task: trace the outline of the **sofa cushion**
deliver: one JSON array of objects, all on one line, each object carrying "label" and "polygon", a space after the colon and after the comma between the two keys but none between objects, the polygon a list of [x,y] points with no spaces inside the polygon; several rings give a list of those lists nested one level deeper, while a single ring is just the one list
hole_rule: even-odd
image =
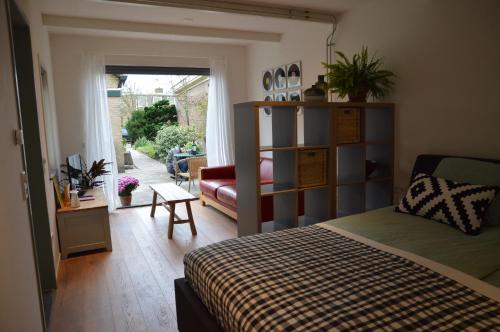
[{"label": "sofa cushion", "polygon": [[235,186],[236,181],[234,180],[236,179],[208,179],[206,180],[201,180],[200,183],[200,189],[203,194],[210,196],[213,198],[217,198],[217,190],[221,187],[231,185]]},{"label": "sofa cushion", "polygon": [[235,166],[233,165],[228,165],[228,166],[206,167],[204,167],[200,168],[201,178],[202,180],[215,179],[235,179]]},{"label": "sofa cushion", "polygon": [[272,221],[273,219],[274,212],[273,205],[273,196],[262,196],[261,199],[261,214],[262,222]]},{"label": "sofa cushion", "polygon": [[236,196],[237,198],[236,189],[236,185],[234,184],[235,185],[230,185],[219,187],[216,194],[217,194],[217,199],[222,202],[236,209]]},{"label": "sofa cushion", "polygon": [[273,162],[272,158],[262,157],[260,163],[260,172],[261,182],[263,182],[272,183],[273,179]]}]

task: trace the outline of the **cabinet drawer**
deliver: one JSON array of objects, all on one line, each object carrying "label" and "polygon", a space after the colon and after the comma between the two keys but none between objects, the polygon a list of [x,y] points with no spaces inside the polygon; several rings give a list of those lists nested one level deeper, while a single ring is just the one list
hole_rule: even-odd
[{"label": "cabinet drawer", "polygon": [[361,142],[360,109],[356,108],[347,108],[345,109],[341,109],[336,112],[336,128],[337,144],[357,143]]},{"label": "cabinet drawer", "polygon": [[299,150],[298,155],[298,180],[300,188],[315,186],[326,185],[327,181],[327,163],[328,153],[327,149],[306,149],[304,150]]}]

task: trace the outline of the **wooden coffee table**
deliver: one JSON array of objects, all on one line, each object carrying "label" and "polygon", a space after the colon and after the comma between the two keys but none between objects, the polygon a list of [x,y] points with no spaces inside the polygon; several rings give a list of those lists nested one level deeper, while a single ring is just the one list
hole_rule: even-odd
[{"label": "wooden coffee table", "polygon": [[[162,205],[169,211],[168,238],[171,239],[173,234],[173,230],[174,224],[178,224],[189,223],[193,235],[197,235],[197,233],[192,213],[190,202],[197,199],[197,198],[182,188],[172,183],[161,183],[157,184],[151,184],[150,187],[154,192],[150,216],[154,218],[155,211],[157,205]],[[188,219],[181,219],[175,212],[176,204],[184,202],[186,205]],[[165,202],[157,203],[158,196],[164,200]]]}]

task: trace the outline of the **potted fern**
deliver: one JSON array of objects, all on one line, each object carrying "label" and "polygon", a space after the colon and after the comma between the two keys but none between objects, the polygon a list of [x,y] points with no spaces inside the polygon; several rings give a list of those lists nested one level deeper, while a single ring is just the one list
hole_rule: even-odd
[{"label": "potted fern", "polygon": [[365,102],[370,95],[375,99],[383,99],[392,89],[394,84],[392,80],[396,75],[388,70],[382,69],[383,63],[382,59],[375,55],[369,56],[367,47],[363,46],[361,52],[353,55],[351,60],[347,58],[343,52],[338,51],[334,52],[341,58],[336,63],[323,65],[328,69],[327,79],[328,77],[328,87],[341,98],[348,96],[350,102]]}]

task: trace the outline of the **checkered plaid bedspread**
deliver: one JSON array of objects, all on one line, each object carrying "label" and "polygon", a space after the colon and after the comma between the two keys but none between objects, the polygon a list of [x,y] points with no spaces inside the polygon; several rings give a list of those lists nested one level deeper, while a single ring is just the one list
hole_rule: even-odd
[{"label": "checkered plaid bedspread", "polygon": [[229,240],[198,249],[186,255],[184,259],[186,279],[208,309],[225,331],[302,331],[347,330],[351,331],[396,330],[412,331],[419,330],[491,331],[500,330],[500,303],[414,262],[353,240],[321,227],[311,226]]}]

